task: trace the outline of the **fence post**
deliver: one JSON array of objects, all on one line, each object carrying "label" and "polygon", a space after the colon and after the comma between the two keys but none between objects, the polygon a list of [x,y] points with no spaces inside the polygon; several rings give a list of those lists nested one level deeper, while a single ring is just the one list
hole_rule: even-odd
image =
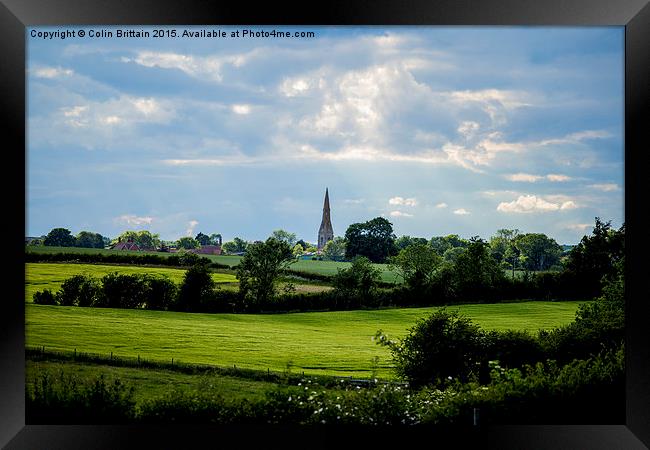
[{"label": "fence post", "polygon": [[76,359],[77,354],[76,349],[75,347],[74,352],[74,358]]},{"label": "fence post", "polygon": [[138,355],[137,358],[138,364],[140,364],[140,355]]},{"label": "fence post", "polygon": [[474,426],[478,426],[479,422],[479,408],[473,408],[473,424]]},{"label": "fence post", "polygon": [[171,361],[172,367],[174,363],[174,358],[172,356]]},{"label": "fence post", "polygon": [[111,361],[113,358],[113,353],[111,350],[110,357]]}]

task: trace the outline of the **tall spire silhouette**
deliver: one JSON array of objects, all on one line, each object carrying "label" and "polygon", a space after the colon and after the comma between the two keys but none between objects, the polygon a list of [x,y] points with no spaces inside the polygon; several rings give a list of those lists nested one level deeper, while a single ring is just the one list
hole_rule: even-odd
[{"label": "tall spire silhouette", "polygon": [[329,197],[328,192],[328,188],[326,188],[323,210],[322,219],[318,234],[318,249],[322,251],[322,249],[328,241],[332,240],[334,236],[333,229],[331,224],[330,211]]}]

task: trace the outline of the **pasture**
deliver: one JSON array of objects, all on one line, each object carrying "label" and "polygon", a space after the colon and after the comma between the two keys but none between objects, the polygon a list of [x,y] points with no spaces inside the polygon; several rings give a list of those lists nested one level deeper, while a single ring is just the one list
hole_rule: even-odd
[{"label": "pasture", "polygon": [[[392,338],[403,337],[418,318],[424,317],[436,308],[415,308],[264,315],[256,314],[206,314],[137,310],[88,308],[34,305],[27,303],[26,308],[26,345],[57,350],[85,352],[121,356],[141,357],[149,360],[176,361],[263,370],[282,371],[289,366],[306,374],[369,377],[374,371],[378,377],[391,378],[390,353],[387,348],[376,345],[372,338],[379,328]],[[553,328],[573,321],[579,302],[538,302],[458,305],[447,309],[457,309],[485,329],[515,329],[532,331]]]},{"label": "pasture", "polygon": [[[31,247],[27,246],[25,251],[33,253],[76,253],[99,254],[150,254],[165,257],[175,254],[174,253],[154,252],[133,252],[121,250],[114,250],[83,248],[69,247]],[[344,262],[309,260],[297,260],[289,267],[293,270],[324,275],[335,275],[338,268],[346,268],[350,266],[350,262]],[[242,256],[200,255],[209,259],[214,262],[232,267],[238,264]],[[387,282],[400,282],[401,280],[395,273],[390,270],[386,264],[375,264],[381,271],[381,280]]]},{"label": "pasture", "polygon": [[[178,284],[182,282],[185,270],[162,267],[149,267],[67,263],[26,263],[25,268],[25,300],[31,302],[35,292],[47,289],[57,291],[65,280],[75,275],[82,274],[99,278],[114,271],[122,274],[142,274],[163,275],[168,277],[174,282]],[[217,284],[235,283],[238,281],[234,275],[221,273],[212,273],[212,277]]]}]

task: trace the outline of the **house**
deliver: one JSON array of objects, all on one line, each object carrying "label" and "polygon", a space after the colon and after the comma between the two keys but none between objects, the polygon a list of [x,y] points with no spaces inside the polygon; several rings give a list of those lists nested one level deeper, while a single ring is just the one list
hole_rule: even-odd
[{"label": "house", "polygon": [[196,254],[219,255],[222,253],[221,246],[217,245],[204,245],[200,247],[201,248],[188,250],[188,251]]},{"label": "house", "polygon": [[126,242],[122,241],[119,242],[112,247],[112,249],[117,250],[133,250],[137,251],[141,249],[139,247],[132,239],[128,239]]}]

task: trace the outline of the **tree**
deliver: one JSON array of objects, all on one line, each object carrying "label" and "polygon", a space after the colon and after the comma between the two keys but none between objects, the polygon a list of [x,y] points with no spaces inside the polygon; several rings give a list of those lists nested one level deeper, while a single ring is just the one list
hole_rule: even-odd
[{"label": "tree", "polygon": [[518,235],[514,240],[514,244],[525,259],[525,269],[530,270],[539,271],[548,269],[552,266],[558,264],[562,249],[554,239],[548,237],[544,234],[540,233],[529,233]]},{"label": "tree", "polygon": [[323,256],[327,259],[334,261],[341,261],[345,259],[346,247],[346,243],[344,238],[340,237],[335,237],[335,238],[327,242],[323,249]]},{"label": "tree", "polygon": [[237,253],[246,252],[248,245],[248,243],[239,237],[235,237],[232,241],[223,243],[222,248],[225,252],[230,253]]},{"label": "tree", "polygon": [[141,249],[155,249],[161,247],[161,242],[158,234],[153,234],[149,231],[145,230],[138,231],[128,230],[118,236],[114,242],[126,242],[130,240],[136,244]]},{"label": "tree", "polygon": [[297,244],[301,245],[304,251],[305,250],[307,249],[309,245],[302,239],[301,239],[297,241]]},{"label": "tree", "polygon": [[401,250],[406,248],[409,246],[416,244],[426,244],[429,242],[425,238],[415,237],[404,235],[396,239],[395,244],[398,250]]},{"label": "tree", "polygon": [[206,264],[196,264],[188,269],[185,273],[183,281],[179,289],[178,294],[177,302],[172,309],[191,312],[204,310],[208,304],[213,298],[213,291],[217,287]]},{"label": "tree", "polygon": [[211,240],[209,236],[200,232],[196,235],[195,240],[202,246],[209,245],[211,244]]},{"label": "tree", "polygon": [[264,242],[255,243],[248,246],[246,253],[238,265],[236,275],[239,280],[239,291],[247,305],[260,305],[272,300],[276,292],[276,281],[281,272],[295,261],[290,247],[287,242],[269,238]]},{"label": "tree", "polygon": [[281,229],[273,231],[270,237],[280,241],[286,242],[289,246],[293,248],[296,243],[296,233],[291,233]]},{"label": "tree", "polygon": [[292,251],[292,255],[293,253],[294,257],[298,257],[301,256],[304,250],[302,246],[300,244],[296,244],[293,248]]},{"label": "tree", "polygon": [[384,262],[387,257],[397,254],[397,249],[395,245],[395,236],[393,231],[392,225],[386,218],[378,217],[364,223],[355,223],[350,225],[345,234],[345,239],[347,243],[346,250],[346,258],[350,259],[356,256],[365,256],[373,262],[380,263]]},{"label": "tree", "polygon": [[390,259],[390,268],[398,273],[409,287],[416,291],[421,291],[431,284],[436,270],[440,264],[442,259],[429,245],[425,239],[424,242],[410,245],[400,251],[398,255]]},{"label": "tree", "polygon": [[470,245],[468,241],[459,237],[459,235],[451,234],[446,236],[438,236],[432,237],[429,243],[439,256],[443,256],[446,251],[451,248],[464,248]]},{"label": "tree", "polygon": [[76,246],[84,248],[104,248],[104,237],[100,234],[86,231],[82,231],[77,234],[76,240]]},{"label": "tree", "polygon": [[584,236],[578,245],[571,250],[567,258],[566,267],[568,272],[590,297],[597,296],[600,291],[602,279],[615,273],[617,265],[624,257],[625,249],[625,223],[618,230],[611,228],[611,222],[603,222],[596,216],[595,225],[591,235]]},{"label": "tree", "polygon": [[199,248],[200,246],[199,242],[195,239],[191,237],[187,236],[186,236],[179,238],[179,239],[176,243],[177,247],[179,248],[186,249],[186,250]]},{"label": "tree", "polygon": [[486,295],[496,284],[502,280],[504,276],[503,272],[498,263],[489,250],[489,245],[482,239],[477,236],[470,239],[467,249],[457,257],[453,267],[453,280],[456,293],[466,298],[474,298],[478,299]]},{"label": "tree", "polygon": [[380,278],[381,270],[374,266],[368,258],[361,256],[353,258],[351,266],[345,269],[337,269],[337,274],[332,277],[332,286],[334,287],[335,293],[344,298],[348,303],[352,303],[352,299],[357,299],[359,303],[367,303],[374,293]]},{"label": "tree", "polygon": [[44,240],[44,246],[51,246],[72,247],[76,245],[76,240],[74,236],[72,236],[70,230],[63,228],[53,228],[48,234]]},{"label": "tree", "polygon": [[214,233],[210,235],[210,240],[209,244],[212,245],[221,245],[222,243],[222,238],[221,234],[217,233]]},{"label": "tree", "polygon": [[514,273],[520,253],[519,249],[515,245],[515,241],[519,234],[519,229],[499,229],[495,236],[491,237],[489,242],[492,254],[498,262],[504,262],[511,267],[514,275]]}]

